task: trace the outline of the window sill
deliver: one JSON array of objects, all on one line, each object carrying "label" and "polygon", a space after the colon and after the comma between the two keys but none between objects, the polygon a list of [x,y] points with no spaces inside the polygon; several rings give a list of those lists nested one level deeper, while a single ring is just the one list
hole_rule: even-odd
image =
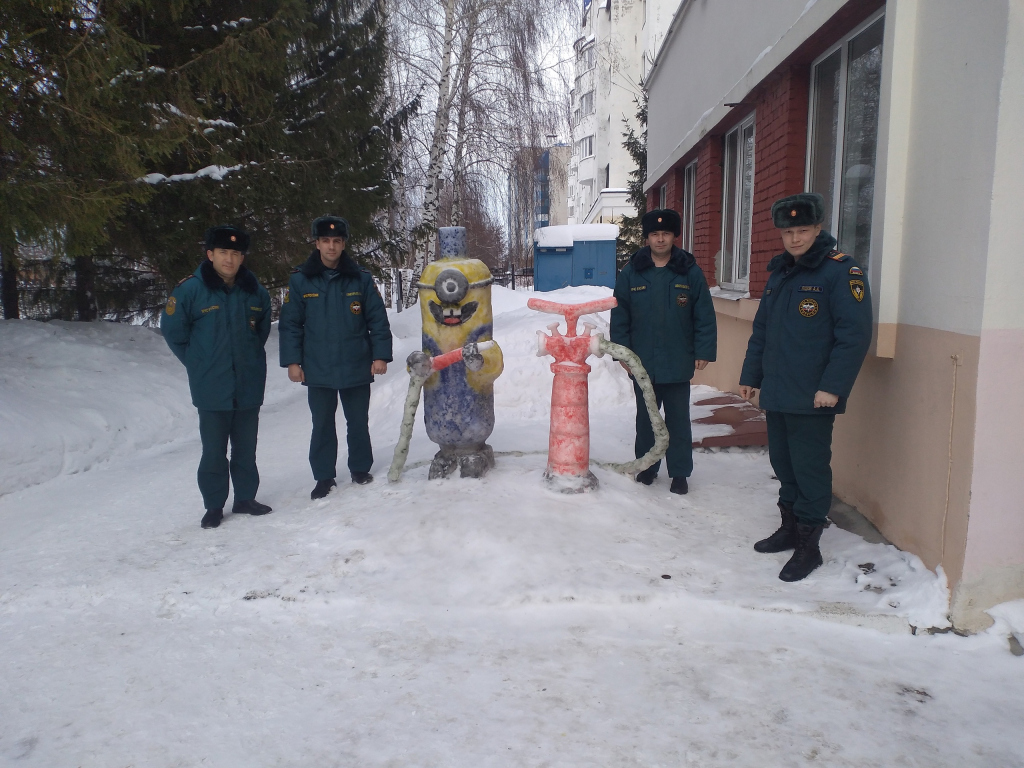
[{"label": "window sill", "polygon": [[734,292],[723,291],[712,287],[711,291],[716,314],[752,322],[755,316],[760,300],[751,298],[747,295]]}]

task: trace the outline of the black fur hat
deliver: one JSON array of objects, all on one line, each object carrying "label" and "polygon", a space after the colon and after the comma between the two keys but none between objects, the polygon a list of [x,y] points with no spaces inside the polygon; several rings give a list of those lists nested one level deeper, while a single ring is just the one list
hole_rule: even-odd
[{"label": "black fur hat", "polygon": [[212,250],[218,248],[236,250],[244,253],[248,250],[250,243],[250,235],[240,228],[229,225],[220,225],[208,229],[205,236],[205,250]]},{"label": "black fur hat", "polygon": [[341,237],[347,240],[349,236],[349,226],[347,221],[343,218],[335,216],[323,216],[315,220],[311,226],[311,235],[313,239],[320,237]]},{"label": "black fur hat", "polygon": [[780,229],[792,227],[814,226],[824,222],[824,198],[818,193],[800,193],[776,201],[771,208],[774,226]]},{"label": "black fur hat", "polygon": [[667,231],[678,237],[681,232],[681,219],[678,213],[670,209],[656,209],[645,214],[642,218],[642,223],[643,237],[646,238],[653,232],[660,231]]}]

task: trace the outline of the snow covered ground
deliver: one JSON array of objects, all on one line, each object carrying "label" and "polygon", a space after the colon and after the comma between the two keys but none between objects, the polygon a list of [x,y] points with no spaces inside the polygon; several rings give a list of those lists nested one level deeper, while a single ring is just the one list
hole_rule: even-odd
[{"label": "snow covered ground", "polygon": [[[1024,604],[1000,605],[994,629],[970,638],[908,630],[947,626],[945,582],[915,557],[831,527],[822,538],[826,564],[803,582],[786,586],[775,577],[786,555],[756,555],[750,545],[777,525],[771,469],[763,451],[698,452],[689,496],[672,496],[664,475],[650,489],[598,468],[600,492],[569,498],[543,487],[550,380],[547,361],[535,357],[535,332],[553,319],[525,309],[527,294],[495,288],[496,335],[507,361],[496,390],[498,466],[484,481],[426,481],[426,463],[435,450],[418,424],[405,477],[394,486],[385,482],[408,380],[400,363],[376,383],[370,412],[378,481],[362,488],[347,483],[320,503],[309,501],[308,414],[303,391],[272,366],[260,435],[261,500],[276,508],[268,518],[228,517],[217,531],[200,530],[201,502],[194,479],[199,447],[184,371],[155,332],[138,327],[6,321],[0,329],[0,765],[53,766],[1024,766],[1023,661],[1008,650],[1008,633],[1024,634]],[[632,456],[632,389],[616,363],[591,361],[593,458],[618,462]],[[392,316],[398,361],[419,345],[419,312]],[[561,298],[593,299],[600,289],[570,289]],[[267,352],[276,362],[276,331]]]}]

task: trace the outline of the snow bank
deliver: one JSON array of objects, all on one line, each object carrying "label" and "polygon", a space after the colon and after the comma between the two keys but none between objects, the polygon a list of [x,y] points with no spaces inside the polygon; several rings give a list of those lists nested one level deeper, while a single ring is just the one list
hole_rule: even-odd
[{"label": "snow bank", "polygon": [[[86,323],[52,321],[0,320],[0,459],[0,496],[64,475],[79,473],[114,459],[124,459],[142,450],[196,436],[199,421],[190,399],[184,366],[171,354],[158,329],[104,322]],[[277,354],[276,330],[268,346],[268,363],[272,369],[268,384],[268,405],[289,394],[274,376]]]}]

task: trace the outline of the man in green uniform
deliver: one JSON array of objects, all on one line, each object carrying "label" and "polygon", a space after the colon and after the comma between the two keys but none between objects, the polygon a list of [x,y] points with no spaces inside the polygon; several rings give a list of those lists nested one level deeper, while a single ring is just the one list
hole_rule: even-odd
[{"label": "man in green uniform", "polygon": [[[659,408],[663,405],[670,440],[666,460],[673,493],[686,494],[693,468],[691,427],[689,414],[690,382],[696,370],[702,370],[717,357],[717,329],[715,311],[704,274],[691,254],[675,246],[673,241],[681,232],[680,216],[673,210],[655,210],[643,215],[642,226],[647,245],[636,252],[617,277],[614,293],[619,305],[611,311],[610,337],[612,342],[624,345],[635,352],[652,380]],[[654,444],[655,438],[641,390],[634,381],[637,408],[635,455],[641,458]],[[636,481],[650,486],[657,476],[661,461],[636,476]]]},{"label": "man in green uniform", "polygon": [[773,222],[781,231],[785,252],[772,259],[767,267],[771,273],[755,317],[740,380],[740,395],[749,401],[760,388],[760,407],[766,411],[770,460],[781,485],[778,505],[783,523],[775,533],[754,545],[757,552],[795,551],[778,576],[784,581],[802,580],[823,562],[818,544],[832,499],[831,444],[835,415],[845,412],[846,402],[869,347],[872,333],[872,311],[866,276],[855,260],[836,250],[836,239],[821,229],[825,206],[821,195],[806,193],[778,200],[772,207]]},{"label": "man in green uniform", "polygon": [[[259,484],[256,456],[259,411],[263,402],[266,377],[265,345],[271,328],[270,295],[243,264],[250,238],[243,230],[230,226],[217,226],[206,233],[206,257],[194,273],[180,282],[169,297],[161,318],[161,331],[171,350],[186,366],[193,405],[198,409],[202,454],[197,476],[206,511],[201,523],[203,528],[219,527],[229,490],[229,480],[234,489],[233,513],[261,515],[271,512],[271,508],[254,500]],[[230,463],[227,457],[228,442],[232,445]]]},{"label": "man in green uniform", "polygon": [[328,215],[314,221],[310,229],[316,248],[305,263],[292,271],[288,292],[280,317],[280,365],[287,368],[290,380],[307,385],[307,396],[313,422],[309,458],[316,484],[310,498],[324,498],[336,485],[338,442],[335,419],[339,398],[347,421],[348,467],[353,483],[370,483],[373,458],[368,426],[370,387],[374,375],[384,374],[392,357],[392,337],[385,307],[369,272],[360,268],[344,249],[350,233],[345,219]]}]

